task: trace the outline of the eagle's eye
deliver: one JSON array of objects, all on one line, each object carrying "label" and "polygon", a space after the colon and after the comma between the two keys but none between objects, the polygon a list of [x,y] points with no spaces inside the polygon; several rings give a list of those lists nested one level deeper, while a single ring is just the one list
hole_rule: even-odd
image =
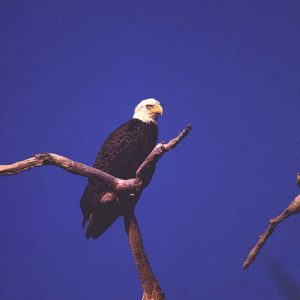
[{"label": "eagle's eye", "polygon": [[147,104],[146,107],[148,109],[154,106],[155,105],[149,104]]}]

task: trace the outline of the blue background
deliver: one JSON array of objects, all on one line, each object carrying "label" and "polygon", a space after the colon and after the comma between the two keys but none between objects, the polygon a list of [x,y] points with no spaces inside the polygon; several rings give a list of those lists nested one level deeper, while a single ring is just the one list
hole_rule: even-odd
[{"label": "blue background", "polygon": [[[298,192],[294,176],[299,169],[300,87],[300,4],[297,0],[169,1],[38,1],[2,0],[0,7],[0,30],[1,36],[0,59],[1,140],[0,163],[11,163],[44,151],[54,152],[91,165],[101,143],[111,131],[131,117],[135,106],[143,98],[154,97],[161,101],[165,113],[159,121],[160,139],[170,139],[190,121],[194,129],[183,142],[160,161],[151,185],[144,193],[137,207],[137,213],[146,248],[154,270],[168,298],[173,300],[226,299],[300,299],[300,241],[299,236],[300,216],[296,216],[281,225],[265,246],[254,264],[246,271],[241,270],[242,262],[271,217],[283,210]],[[142,291],[121,218],[97,241],[87,241],[81,230],[81,213],[78,203],[87,180],[53,167],[44,167],[14,176],[0,178],[0,300],[26,299],[63,300],[100,299],[117,300],[141,298]]]}]

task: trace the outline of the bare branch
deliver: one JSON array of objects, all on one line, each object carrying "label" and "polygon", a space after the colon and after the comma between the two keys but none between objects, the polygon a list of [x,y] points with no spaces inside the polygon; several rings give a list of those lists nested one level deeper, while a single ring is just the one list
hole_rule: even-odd
[{"label": "bare branch", "polygon": [[162,155],[166,152],[174,148],[182,139],[186,137],[191,130],[193,125],[189,124],[188,124],[185,129],[182,130],[178,135],[178,136],[171,140],[167,143],[162,143],[157,144],[150,154],[148,156],[140,166],[137,171],[135,176],[141,180],[143,180],[142,179],[149,168],[150,168],[155,164],[156,164]]},{"label": "bare branch", "polygon": [[33,157],[8,165],[0,165],[0,175],[14,175],[31,169],[35,167],[40,167],[46,165],[53,165],[61,168],[71,173],[87,177],[99,177],[109,185],[115,188],[119,179],[103,171],[86,165],[72,160],[63,156],[52,153],[40,153],[42,154],[37,154]]},{"label": "bare branch", "polygon": [[158,282],[153,272],[146,254],[143,244],[142,238],[140,233],[139,228],[134,211],[133,210],[124,216],[124,222],[126,231],[128,235],[130,245],[133,256],[135,260],[139,275],[142,285],[144,292],[143,296],[143,300],[161,300],[165,299],[164,294],[160,287]]},{"label": "bare branch", "polygon": [[259,236],[259,240],[249,253],[247,258],[244,263],[243,266],[244,269],[248,268],[249,266],[255,259],[262,247],[273,232],[278,224],[286,219],[292,215],[300,212],[300,195],[298,195],[281,214],[274,218],[269,221],[269,225],[262,235]]},{"label": "bare branch", "polygon": [[[155,166],[161,156],[166,152],[174,148],[191,130],[191,125],[188,125],[185,129],[178,134],[178,136],[166,143],[159,143],[152,151],[138,169],[136,173],[136,178],[124,180],[113,176],[103,171],[72,160],[68,158],[52,153],[42,153],[28,159],[8,165],[0,165],[0,175],[14,175],[30,169],[36,167],[47,165],[51,165],[59,167],[71,173],[87,177],[96,177],[112,187],[117,192],[128,190],[128,198],[123,203],[127,208],[127,212],[124,217],[125,226],[128,236],[131,249],[136,263],[143,288],[144,289],[143,300],[164,300],[164,294],[161,289],[158,282],[153,273],[144,248],[141,235],[138,226],[134,211],[134,206],[142,190],[151,181],[147,177],[147,171]],[[131,194],[132,191],[137,193]]]},{"label": "bare branch", "polygon": [[188,124],[185,129],[181,131],[178,135],[178,136],[171,140],[167,143],[163,145],[163,146],[166,152],[172,149],[185,137],[186,137],[191,130],[192,129],[192,125],[190,124]]},{"label": "bare branch", "polygon": [[52,153],[46,153],[36,154],[35,156],[22,161],[7,165],[0,165],[0,175],[15,175],[17,174],[35,167],[40,167],[46,165],[51,165],[59,167],[71,173],[87,177],[97,177],[115,190],[118,191],[122,191],[126,190],[138,192],[146,186],[142,179],[147,169],[154,166],[163,154],[173,148],[188,134],[191,129],[191,125],[188,125],[177,137],[171,140],[166,144],[159,143],[152,151],[141,165],[136,173],[136,178],[133,178],[125,180],[115,177],[103,171],[72,160],[63,156]]}]

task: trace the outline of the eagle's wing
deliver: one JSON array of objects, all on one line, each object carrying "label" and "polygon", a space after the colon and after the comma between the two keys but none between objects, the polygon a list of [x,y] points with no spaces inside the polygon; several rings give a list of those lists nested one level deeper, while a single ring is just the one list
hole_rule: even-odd
[{"label": "eagle's wing", "polygon": [[[94,166],[115,176],[125,179],[134,177],[136,170],[155,145],[157,138],[157,129],[155,124],[155,130],[150,134],[148,126],[138,119],[132,119],[124,124],[111,133],[105,141],[98,154],[95,161]],[[114,201],[108,201],[107,198],[110,191],[109,187],[102,182],[94,178],[90,178],[88,184],[80,201],[80,205],[83,212],[83,227],[88,220],[88,225],[86,233],[87,237],[92,236],[94,239],[104,232],[116,219],[120,215],[118,202]]]},{"label": "eagle's wing", "polygon": [[[143,122],[137,119],[131,119],[131,120],[123,124],[112,133],[108,137],[105,141],[98,154],[93,167],[99,168],[111,174],[125,179],[134,176],[136,169],[145,158],[145,153],[149,152],[149,141],[151,138],[148,134],[147,125]],[[155,139],[157,139],[156,135]]]}]

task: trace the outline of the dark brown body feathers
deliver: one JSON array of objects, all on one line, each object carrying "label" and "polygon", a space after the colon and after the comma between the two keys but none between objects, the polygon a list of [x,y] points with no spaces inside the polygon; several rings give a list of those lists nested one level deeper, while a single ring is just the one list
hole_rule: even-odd
[{"label": "dark brown body feathers", "polygon": [[[158,129],[156,123],[145,123],[138,119],[132,119],[122,125],[109,135],[103,144],[97,156],[93,166],[119,178],[126,179],[133,178],[137,169],[154,147],[157,142]],[[80,206],[83,213],[83,228],[87,223],[86,233],[86,237],[98,238],[122,213],[119,202],[116,200],[112,201],[113,194],[109,187],[96,179],[91,178],[85,189],[80,201]],[[118,195],[119,200],[122,195]],[[153,175],[149,174],[150,178]]]}]

